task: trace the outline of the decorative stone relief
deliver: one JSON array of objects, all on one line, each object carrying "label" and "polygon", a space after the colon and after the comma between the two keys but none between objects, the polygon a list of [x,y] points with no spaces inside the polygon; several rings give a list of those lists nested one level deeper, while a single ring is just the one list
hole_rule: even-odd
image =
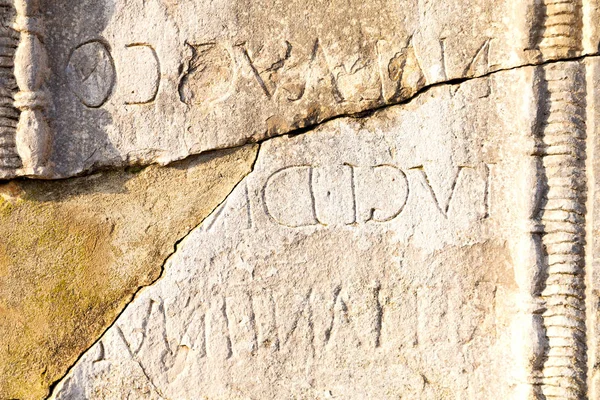
[{"label": "decorative stone relief", "polygon": [[48,66],[48,59],[44,45],[44,39],[45,27],[40,8],[40,0],[15,0],[16,15],[14,29],[21,34],[20,41],[15,54],[14,74],[19,91],[15,96],[15,106],[20,112],[19,121],[17,125],[16,138],[17,149],[22,163],[22,175],[42,177],[52,174],[48,169],[52,137],[45,113],[48,107],[48,97],[44,85],[49,73]]}]

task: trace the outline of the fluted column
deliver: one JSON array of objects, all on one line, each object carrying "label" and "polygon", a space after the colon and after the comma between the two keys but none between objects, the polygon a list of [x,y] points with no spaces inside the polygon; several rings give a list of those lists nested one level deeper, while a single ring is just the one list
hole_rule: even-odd
[{"label": "fluted column", "polygon": [[[544,200],[540,213],[543,228],[544,268],[545,282],[541,297],[545,306],[542,314],[547,342],[541,387],[544,399],[568,399],[577,400],[586,398],[586,322],[585,289],[586,199],[586,81],[585,66],[581,61],[547,65],[544,69],[544,89],[541,94],[540,105],[544,111],[544,119],[539,132],[543,142],[542,156],[546,187],[544,191]],[[582,47],[582,0],[544,0],[546,16],[539,48],[544,60],[561,59],[580,56]]]}]

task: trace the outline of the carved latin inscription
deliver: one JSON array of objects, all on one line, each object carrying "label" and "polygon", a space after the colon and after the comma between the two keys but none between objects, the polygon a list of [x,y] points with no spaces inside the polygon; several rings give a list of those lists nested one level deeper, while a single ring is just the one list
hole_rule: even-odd
[{"label": "carved latin inscription", "polygon": [[151,103],[156,99],[160,87],[161,77],[161,70],[160,61],[155,49],[151,45],[143,43],[134,43],[126,46],[128,58],[124,61],[126,62],[128,75],[123,76],[121,80],[122,90],[125,96],[125,103],[130,105],[137,104],[139,105]]},{"label": "carved latin inscription", "polygon": [[208,44],[187,45],[191,52],[191,58],[186,66],[186,70],[181,80],[179,87],[179,92],[181,101],[189,105],[195,105],[223,100],[229,96],[234,83],[235,67],[233,60],[228,50],[216,43],[206,43]]},{"label": "carved latin inscription", "polygon": [[475,212],[479,218],[487,218],[489,214],[487,199],[491,175],[489,168],[458,167],[453,179],[447,187],[434,187],[422,166],[411,168],[405,171],[394,165],[386,164],[365,167],[346,164],[338,166],[318,166],[306,165],[286,167],[275,172],[266,180],[262,190],[262,201],[265,212],[274,223],[292,228],[320,225],[347,225],[391,222],[401,215],[408,201],[410,193],[415,190],[429,202],[433,203],[443,218],[449,218],[459,206],[465,207],[465,202],[469,204],[467,212]]},{"label": "carved latin inscription", "polygon": [[96,40],[82,44],[73,50],[67,66],[66,72],[70,88],[83,104],[91,108],[98,108],[105,104],[112,92],[115,84],[116,78],[115,68],[113,59],[107,45],[100,41]]},{"label": "carved latin inscription", "polygon": [[[366,287],[335,284],[329,289],[308,287],[287,292],[273,287],[238,286],[229,289],[215,288],[214,293],[189,298],[187,306],[178,312],[184,315],[174,315],[169,308],[175,304],[165,304],[161,298],[145,299],[145,313],[138,327],[117,327],[120,338],[127,347],[130,357],[140,363],[155,386],[164,387],[178,375],[186,364],[248,359],[263,354],[301,354],[308,352],[320,357],[337,351],[349,342],[367,355],[386,345],[419,346],[427,348],[440,341],[466,341],[477,328],[479,314],[469,313],[470,318],[463,318],[461,328],[453,324],[461,312],[460,300],[468,307],[464,292],[449,284],[437,286],[421,286],[404,291],[375,281]],[[167,341],[169,324],[185,315],[187,319],[187,330]],[[494,289],[491,284],[482,283],[476,290],[476,296],[489,298]],[[162,368],[157,370],[149,354],[163,353]],[[481,307],[490,308],[494,306],[489,302]],[[431,330],[432,322],[440,328]]]},{"label": "carved latin inscription", "polygon": [[[196,44],[184,42],[190,56],[182,62],[183,71],[178,86],[180,101],[191,106],[199,106],[224,101],[234,93],[240,68],[247,68],[249,77],[254,80],[267,99],[278,101],[294,102],[302,99],[307,91],[325,85],[336,102],[376,101],[383,95],[386,102],[395,101],[413,95],[425,85],[425,79],[414,49],[411,43],[399,51],[391,45],[381,41],[362,50],[369,56],[356,59],[350,56],[346,63],[331,66],[326,50],[316,38],[312,45],[307,48],[293,45],[288,41],[266,44],[257,52],[252,52],[243,44],[232,45],[224,43],[209,42]],[[70,88],[83,104],[90,108],[101,108],[110,98],[119,79],[119,91],[125,97],[124,104],[137,105],[152,103],[158,95],[161,79],[161,59],[151,43],[132,43],[127,45],[122,59],[114,61],[109,45],[101,39],[82,43],[73,49],[67,66],[66,73]],[[122,64],[128,66],[121,71],[115,64]],[[360,90],[366,85],[368,90]]]}]

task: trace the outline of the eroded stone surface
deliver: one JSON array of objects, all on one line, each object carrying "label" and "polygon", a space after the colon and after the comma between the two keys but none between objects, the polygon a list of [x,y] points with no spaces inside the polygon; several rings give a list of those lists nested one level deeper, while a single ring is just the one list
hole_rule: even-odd
[{"label": "eroded stone surface", "polygon": [[167,265],[163,279],[140,293],[101,340],[89,350],[55,391],[56,399],[162,398],[275,399],[287,397],[316,399],[413,398],[508,398],[528,379],[522,371],[523,320],[520,299],[524,280],[518,276],[522,241],[529,234],[521,225],[530,215],[521,194],[530,181],[515,171],[527,171],[532,158],[537,70],[527,68],[433,89],[409,105],[386,110],[364,119],[344,119],[327,123],[315,131],[295,137],[275,138],[263,144],[254,170],[211,217],[182,242],[179,250]]},{"label": "eroded stone surface", "polygon": [[51,383],[65,374],[67,370],[111,323],[140,286],[149,284],[158,277],[166,257],[174,251],[174,244],[205,218],[231,191],[236,184],[249,172],[257,151],[256,146],[248,146],[235,151],[225,151],[184,161],[165,168],[150,167],[146,169],[103,173],[84,178],[76,178],[61,182],[43,182],[19,181],[3,184],[0,188],[0,225],[3,233],[0,245],[0,398],[38,399],[45,396]]},{"label": "eroded stone surface", "polygon": [[152,283],[175,243],[204,218],[249,171],[257,149],[249,147],[161,168],[137,169],[149,163],[167,164],[195,153],[262,140],[338,116],[414,99],[366,118],[337,120],[303,136],[267,140],[254,170],[203,226],[192,233],[169,264],[165,278],[141,294],[59,385],[55,398],[383,398],[457,398],[582,399],[599,397],[597,217],[597,115],[598,59],[587,56],[599,52],[597,0],[459,1],[394,0],[309,2],[169,0],[0,0],[0,179],[22,176],[55,179],[107,167],[135,167],[64,182],[6,182],[0,189],[0,337],[0,398],[39,398],[112,323],[140,285]]},{"label": "eroded stone surface", "polygon": [[[48,168],[14,170],[19,174],[63,177],[105,166],[158,162],[163,164],[206,150],[234,146],[311,125],[339,114],[354,113],[409,98],[424,86],[453,79],[478,76],[500,69],[541,62],[543,58],[572,57],[583,53],[578,11],[573,23],[579,33],[552,54],[540,52],[539,45],[552,46],[558,33],[544,26],[545,19],[534,3],[492,0],[428,2],[414,0],[330,1],[275,2],[268,0],[171,1],[167,0],[79,0],[44,1],[39,19],[47,29],[42,41],[49,56],[50,75],[44,76],[49,103],[45,109],[52,134],[50,158],[37,157]],[[588,34],[590,44],[598,42],[592,33]],[[37,65],[36,54],[31,55],[31,63]],[[46,131],[36,126],[34,132]]]}]

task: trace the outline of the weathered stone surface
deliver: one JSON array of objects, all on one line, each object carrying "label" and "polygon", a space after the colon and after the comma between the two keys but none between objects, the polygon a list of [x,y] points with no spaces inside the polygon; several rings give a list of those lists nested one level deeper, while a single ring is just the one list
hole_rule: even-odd
[{"label": "weathered stone surface", "polygon": [[[43,184],[26,180],[0,181],[0,398],[43,398],[54,381],[53,397],[60,399],[169,398],[307,398],[441,398],[600,399],[598,232],[598,113],[600,5],[597,0],[458,1],[398,0],[267,1],[217,0],[0,0],[0,178],[72,178]],[[223,148],[238,148],[200,157],[190,155]]]},{"label": "weathered stone surface", "polygon": [[[268,0],[191,0],[179,1],[56,0],[43,2],[43,12],[28,11],[45,29],[45,34],[29,35],[44,44],[25,48],[15,71],[28,70],[35,85],[18,85],[28,100],[21,105],[23,168],[6,169],[5,175],[64,177],[101,167],[135,164],[166,163],[203,151],[243,144],[311,125],[340,114],[355,113],[410,98],[424,86],[455,79],[484,75],[490,72],[553,59],[597,52],[594,8],[569,4],[547,6],[549,18],[535,1],[490,0],[427,2],[415,0],[354,0],[275,2]],[[556,12],[560,20],[555,25],[550,14]],[[44,112],[28,111],[32,103]],[[45,53],[51,73],[45,74]]]},{"label": "weathered stone surface", "polygon": [[0,186],[0,228],[2,235],[0,242],[0,398],[32,399],[45,397],[51,383],[65,374],[67,370],[111,323],[140,286],[149,284],[159,276],[164,261],[174,250],[174,244],[205,218],[249,171],[256,155],[256,146],[247,146],[235,151],[224,151],[183,161],[166,168],[150,167],[140,170],[116,171],[58,182],[15,181]]},{"label": "weathered stone surface", "polygon": [[184,241],[166,267],[164,278],[140,294],[96,345],[89,350],[54,393],[57,399],[167,398],[262,399],[297,398],[388,399],[402,397],[427,399],[456,398],[484,399],[509,397],[527,378],[521,366],[522,324],[521,294],[523,278],[518,275],[522,241],[530,236],[522,226],[529,213],[521,195],[527,188],[537,107],[535,93],[539,70],[527,68],[430,90],[409,105],[378,112],[366,119],[339,119],[301,136],[271,139],[263,144],[254,170],[219,209]]}]

